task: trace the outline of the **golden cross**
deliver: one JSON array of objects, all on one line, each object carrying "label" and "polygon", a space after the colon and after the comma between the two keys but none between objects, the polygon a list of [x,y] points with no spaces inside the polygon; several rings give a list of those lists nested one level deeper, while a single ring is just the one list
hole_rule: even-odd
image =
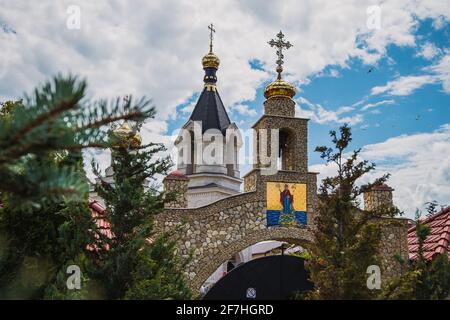
[{"label": "golden cross", "polygon": [[278,73],[278,79],[281,79],[281,72],[283,71],[283,67],[282,66],[284,63],[283,59],[284,57],[282,50],[285,49],[283,48],[288,49],[293,46],[289,41],[283,41],[284,35],[281,30],[276,36],[278,39],[276,40],[272,39],[267,43],[272,47],[276,47],[277,49],[276,53],[278,58],[276,61],[277,66],[276,70]]},{"label": "golden cross", "polygon": [[213,33],[217,32],[216,31],[214,28],[213,24],[211,23],[208,27],[208,28],[210,31],[210,52],[212,52],[213,40]]}]

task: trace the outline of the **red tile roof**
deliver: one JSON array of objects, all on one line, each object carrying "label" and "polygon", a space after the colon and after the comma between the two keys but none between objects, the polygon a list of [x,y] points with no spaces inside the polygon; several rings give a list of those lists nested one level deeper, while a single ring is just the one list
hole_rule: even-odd
[{"label": "red tile roof", "polygon": [[372,187],[371,190],[372,191],[394,191],[394,189],[389,186],[385,184],[380,184],[382,185],[377,185]]},{"label": "red tile roof", "polygon": [[[90,206],[92,216],[95,221],[95,222],[100,233],[110,239],[113,237],[110,227],[110,223],[104,218],[106,213],[106,210],[98,201],[89,199],[89,208]],[[87,246],[89,250],[97,250],[97,244]],[[104,249],[108,250],[109,249],[109,245],[107,243]]]},{"label": "red tile roof", "polygon": [[[427,260],[431,260],[438,254],[446,253],[450,256],[450,206],[435,214],[421,221],[421,223],[427,225],[431,228],[431,232],[424,243],[424,255]],[[412,261],[417,258],[418,242],[416,235],[416,227],[414,226],[408,230],[408,237],[409,257]]]},{"label": "red tile roof", "polygon": [[188,180],[188,177],[182,173],[182,172],[178,170],[174,170],[165,177],[165,179],[180,180]]}]

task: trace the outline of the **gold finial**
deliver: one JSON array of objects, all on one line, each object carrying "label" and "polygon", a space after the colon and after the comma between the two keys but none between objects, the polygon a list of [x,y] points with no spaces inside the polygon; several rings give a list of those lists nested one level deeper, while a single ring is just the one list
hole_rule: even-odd
[{"label": "gold finial", "polygon": [[[121,126],[113,131],[115,138],[119,140],[119,144],[122,145],[130,145],[130,146],[135,148],[140,146],[142,142],[142,140],[141,136],[139,132],[135,132],[130,126],[127,120],[125,120]],[[128,108],[131,100],[129,95],[125,95],[123,99],[125,109]]]},{"label": "gold finial", "polygon": [[209,68],[213,68],[218,69],[220,63],[220,59],[213,53],[213,44],[214,34],[216,31],[212,23],[207,27],[210,31],[210,36],[209,34],[210,40],[210,49],[208,54],[203,57],[202,61],[203,69]]},{"label": "gold finial", "polygon": [[291,98],[295,96],[295,88],[289,83],[283,80],[281,74],[282,74],[284,61],[283,49],[290,49],[293,45],[288,41],[284,41],[283,38],[285,37],[281,30],[276,36],[278,40],[272,39],[267,43],[272,47],[276,47],[277,60],[276,61],[277,66],[276,70],[278,74],[277,79],[271,83],[266,87],[264,92],[264,96],[268,99],[272,97],[286,97]]}]

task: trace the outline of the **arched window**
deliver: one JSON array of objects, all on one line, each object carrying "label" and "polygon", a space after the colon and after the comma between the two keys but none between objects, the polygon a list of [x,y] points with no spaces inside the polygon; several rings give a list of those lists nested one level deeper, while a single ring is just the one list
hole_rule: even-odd
[{"label": "arched window", "polygon": [[238,139],[236,135],[232,135],[232,140],[233,141],[229,142],[229,146],[231,146],[231,151],[230,149],[226,152],[231,152],[231,156],[229,157],[232,161],[232,163],[228,163],[226,164],[227,170],[227,175],[232,176],[236,175],[235,174],[235,170],[238,170]]},{"label": "arched window", "polygon": [[188,162],[186,166],[186,174],[189,175],[194,173],[195,169],[195,144],[194,135],[193,131],[189,131],[189,139],[188,146],[190,149],[190,153],[189,151],[190,157],[190,159],[188,159]]},{"label": "arched window", "polygon": [[294,170],[295,152],[295,133],[290,129],[283,128],[279,130],[279,143],[278,166],[278,170],[285,170],[290,171]]}]

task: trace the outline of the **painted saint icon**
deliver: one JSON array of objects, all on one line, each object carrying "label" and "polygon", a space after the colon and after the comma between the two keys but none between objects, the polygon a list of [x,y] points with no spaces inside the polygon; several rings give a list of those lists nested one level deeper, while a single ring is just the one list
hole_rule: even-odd
[{"label": "painted saint icon", "polygon": [[284,227],[305,227],[307,224],[306,199],[306,184],[287,182],[267,182],[267,211],[266,209],[267,227],[273,227],[277,226]]},{"label": "painted saint icon", "polygon": [[283,208],[282,211],[282,213],[286,214],[290,214],[293,210],[293,208],[294,198],[289,189],[289,185],[287,184],[284,185],[284,190],[280,192],[280,201]]}]

